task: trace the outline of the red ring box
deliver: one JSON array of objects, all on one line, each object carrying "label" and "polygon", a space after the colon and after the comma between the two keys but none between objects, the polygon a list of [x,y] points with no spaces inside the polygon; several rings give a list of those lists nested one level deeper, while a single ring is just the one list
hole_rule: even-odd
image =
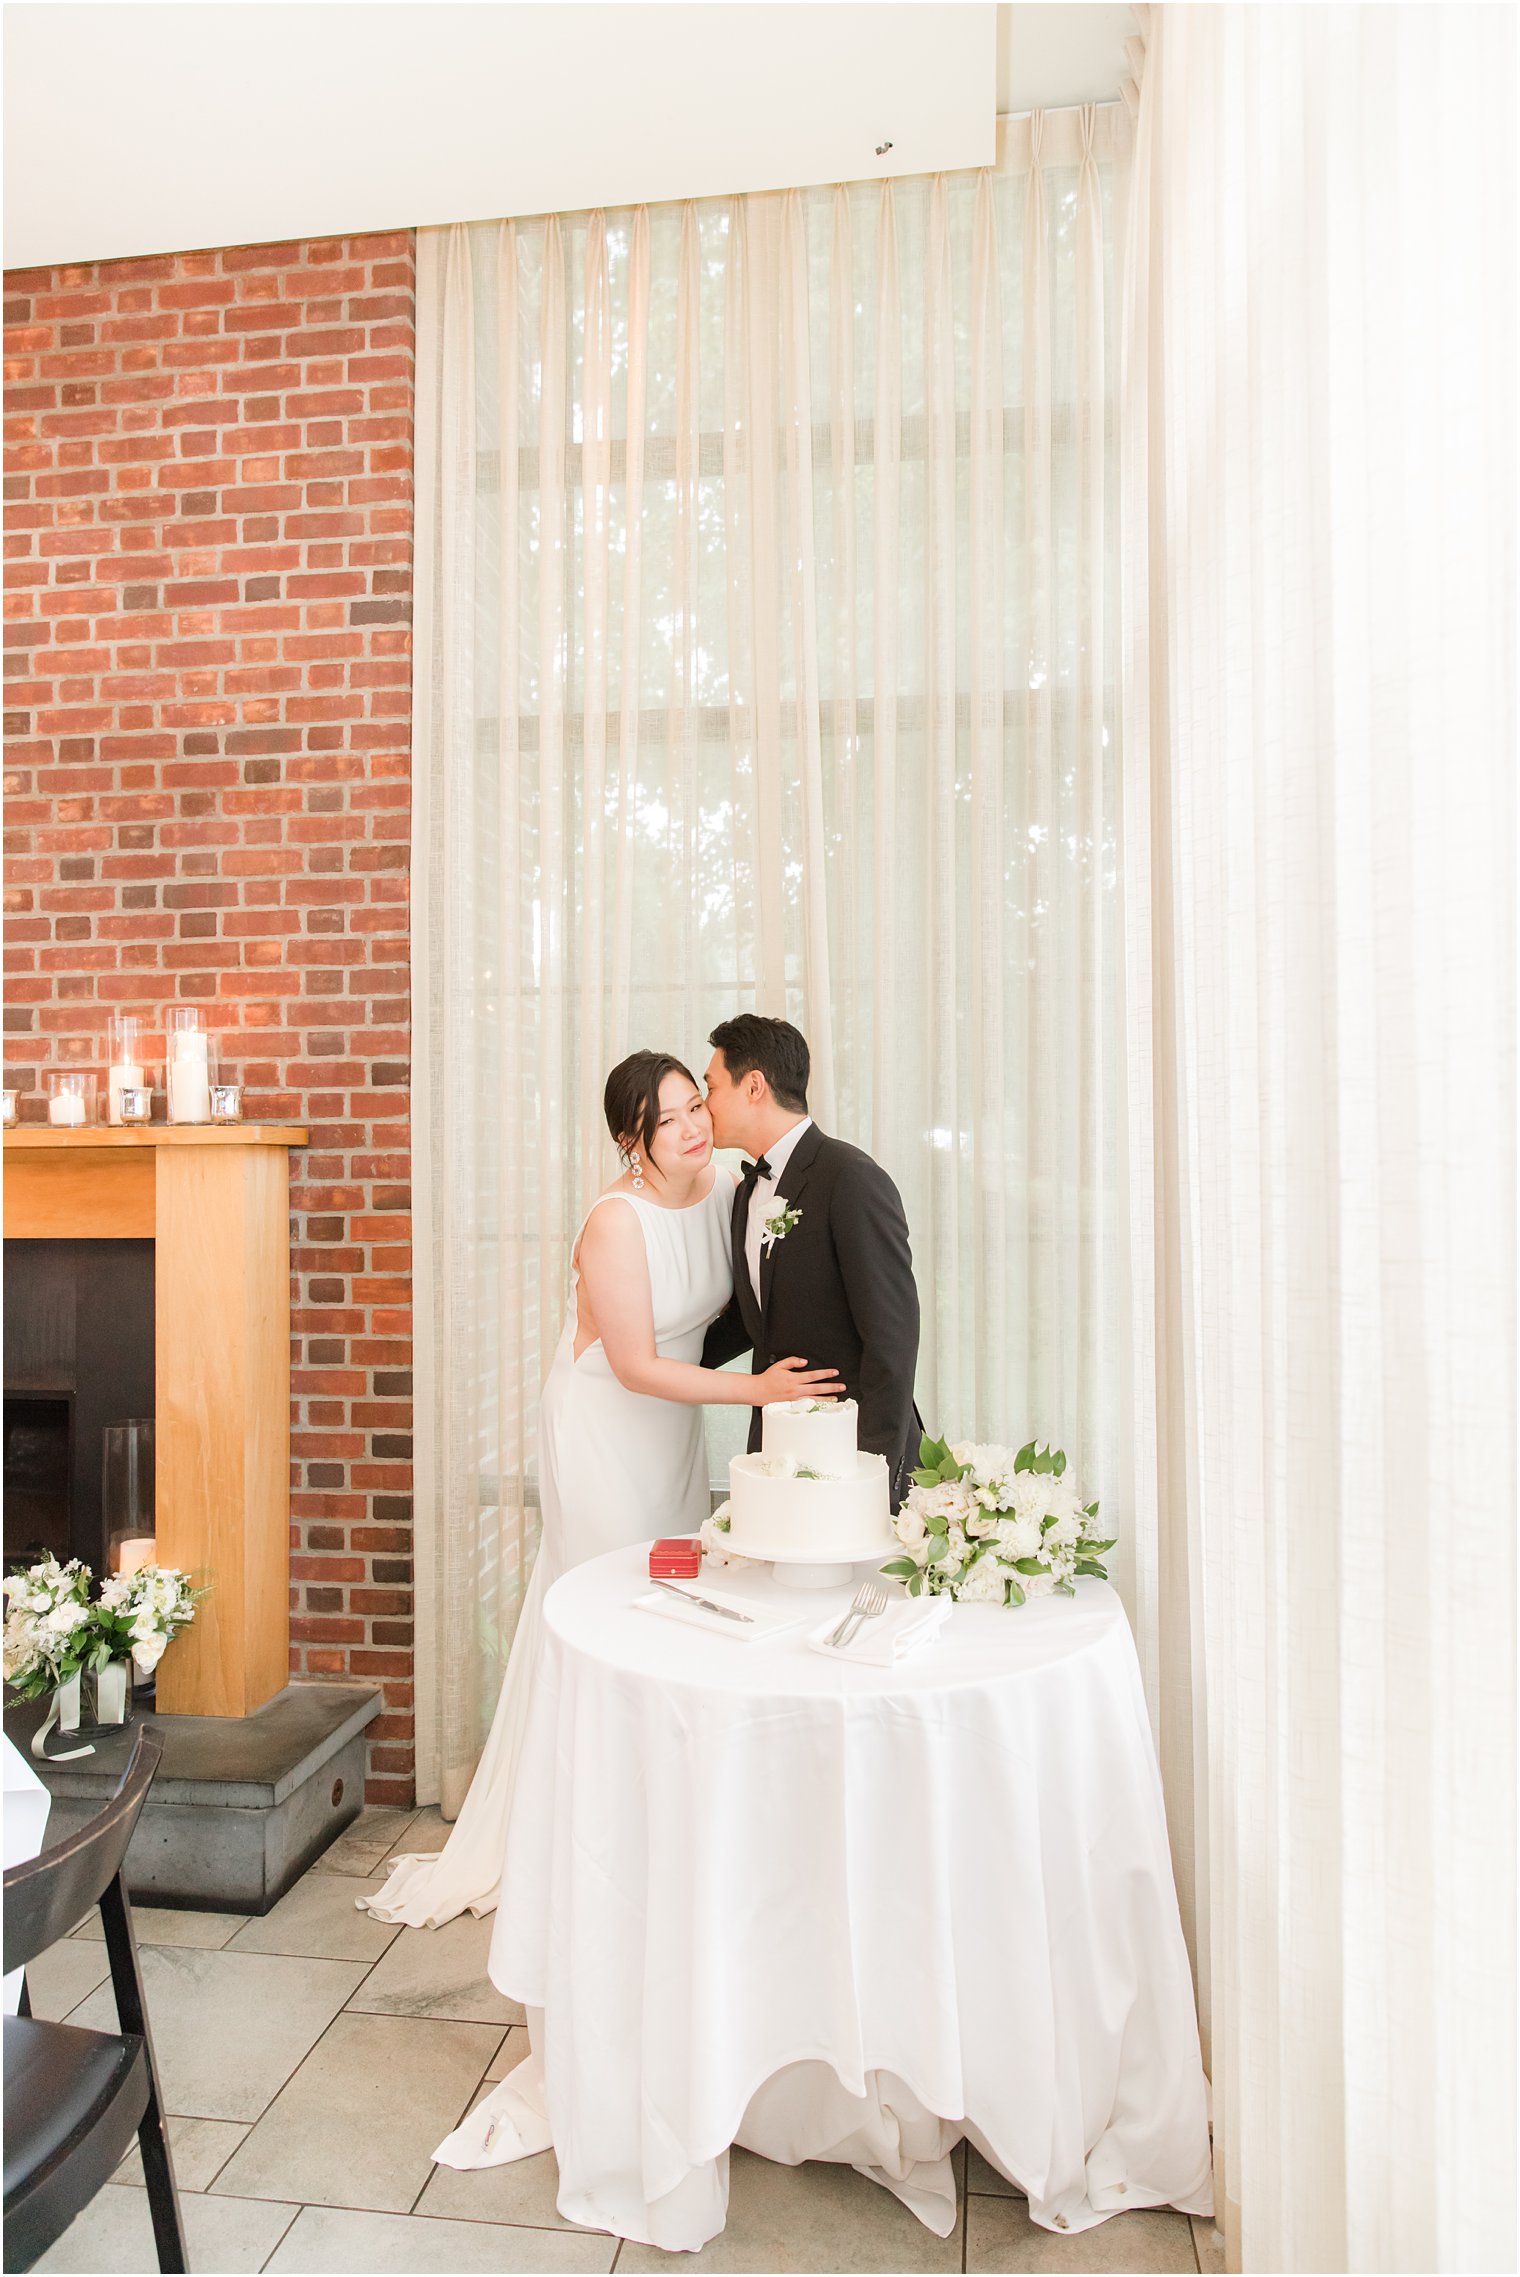
[{"label": "red ring box", "polygon": [[702,1558],[699,1538],[689,1536],[659,1538],[650,1547],[648,1571],[651,1579],[695,1579],[700,1575]]}]

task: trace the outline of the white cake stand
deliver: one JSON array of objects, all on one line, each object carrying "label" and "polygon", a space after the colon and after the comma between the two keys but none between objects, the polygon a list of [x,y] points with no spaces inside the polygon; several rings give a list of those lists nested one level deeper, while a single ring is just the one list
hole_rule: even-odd
[{"label": "white cake stand", "polygon": [[860,1565],[878,1566],[900,1550],[901,1546],[890,1532],[883,1537],[878,1548],[861,1552],[847,1562],[820,1560],[813,1552],[796,1550],[759,1552],[733,1545],[731,1555],[749,1562],[770,1564],[778,1584],[799,1589],[821,1589],[850,1583]]}]

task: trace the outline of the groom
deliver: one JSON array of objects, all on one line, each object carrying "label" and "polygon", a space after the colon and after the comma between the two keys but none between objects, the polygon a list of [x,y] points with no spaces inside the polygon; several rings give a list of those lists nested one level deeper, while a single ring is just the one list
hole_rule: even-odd
[{"label": "groom", "polygon": [[[895,1510],[918,1455],[920,1426],[913,1395],[920,1318],[905,1216],[894,1181],[867,1154],[820,1131],[806,1112],[810,1049],[799,1031],[785,1022],[748,1013],[716,1026],[705,1079],[716,1147],[739,1149],[751,1157],[735,1195],[732,1223],[734,1299],[707,1331],[702,1365],[715,1368],[751,1348],[755,1374],[790,1354],[839,1371],[842,1395],[858,1402],[860,1448],[886,1457]],[[753,1410],[750,1452],[760,1447],[762,1409]]]}]

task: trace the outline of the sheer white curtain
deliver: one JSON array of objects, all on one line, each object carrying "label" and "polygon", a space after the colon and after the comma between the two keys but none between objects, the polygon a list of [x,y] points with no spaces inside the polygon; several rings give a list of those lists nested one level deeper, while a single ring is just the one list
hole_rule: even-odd
[{"label": "sheer white curtain", "polygon": [[1140,1449],[1154,1523],[1175,1833],[1196,1790],[1220,2178],[1234,2266],[1267,2270],[1513,2270],[1514,1332],[1513,1012],[1514,342],[1513,15],[1499,8],[1223,7],[1152,10],[1137,132],[1126,354],[1126,851],[1134,1048],[1137,1374],[1156,1385],[1157,1438]]},{"label": "sheer white curtain", "polygon": [[[419,233],[418,576],[415,798],[418,1710],[420,1792],[456,1809],[484,1736],[533,1545],[535,1400],[565,1303],[570,1246],[583,1209],[613,1169],[599,1104],[607,1069],[635,1045],[674,1049],[701,1071],[712,1024],[746,1007],[794,1018],[812,1042],[818,1120],[882,1159],[904,1190],[924,1304],[919,1401],[953,1435],[1059,1435],[1099,1493],[1117,1494],[1125,1461],[1123,1095],[1117,731],[1116,215],[1131,127],[1117,105],[1010,123],[996,169],[982,173]],[[709,1432],[715,1476],[738,1440]]]}]

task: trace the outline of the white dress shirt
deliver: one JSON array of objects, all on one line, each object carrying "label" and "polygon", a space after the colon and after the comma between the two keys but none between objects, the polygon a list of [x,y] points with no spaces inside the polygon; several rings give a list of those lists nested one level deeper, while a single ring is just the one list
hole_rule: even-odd
[{"label": "white dress shirt", "polygon": [[764,1151],[764,1158],[770,1165],[770,1176],[757,1176],[751,1191],[746,1229],[745,1256],[755,1297],[759,1300],[763,1226],[765,1215],[774,1205],[779,1180],[796,1143],[811,1126],[811,1117],[804,1117]]}]

